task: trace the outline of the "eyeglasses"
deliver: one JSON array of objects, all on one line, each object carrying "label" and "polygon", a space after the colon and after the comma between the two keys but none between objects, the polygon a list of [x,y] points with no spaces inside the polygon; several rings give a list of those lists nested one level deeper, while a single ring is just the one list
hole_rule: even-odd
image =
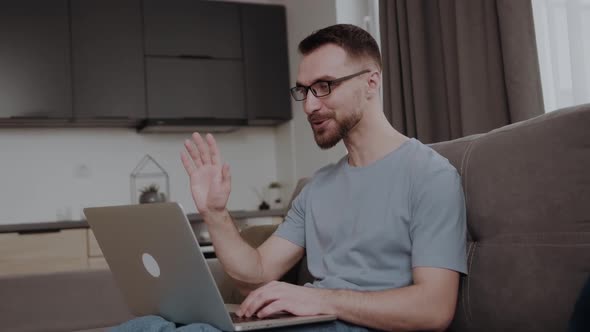
[{"label": "eyeglasses", "polygon": [[350,79],[360,75],[366,73],[370,72],[370,70],[366,69],[359,72],[333,80],[325,80],[317,81],[310,86],[298,85],[290,89],[291,94],[293,98],[297,101],[301,101],[307,98],[308,91],[311,91],[315,97],[323,97],[329,95],[331,92],[333,85]]}]

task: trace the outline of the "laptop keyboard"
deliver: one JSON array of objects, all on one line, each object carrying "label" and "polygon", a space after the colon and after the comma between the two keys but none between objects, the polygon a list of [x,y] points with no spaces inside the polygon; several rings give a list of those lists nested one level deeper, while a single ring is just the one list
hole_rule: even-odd
[{"label": "laptop keyboard", "polygon": [[278,313],[268,316],[264,318],[260,318],[256,316],[246,317],[241,317],[237,316],[234,312],[230,312],[230,316],[233,322],[236,323],[254,322],[264,320],[268,320],[284,318],[293,317],[295,316],[289,313]]}]

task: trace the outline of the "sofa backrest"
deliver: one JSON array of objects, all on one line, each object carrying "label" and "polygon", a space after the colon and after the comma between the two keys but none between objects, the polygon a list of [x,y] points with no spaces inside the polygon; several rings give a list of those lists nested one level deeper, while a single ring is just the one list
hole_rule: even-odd
[{"label": "sofa backrest", "polygon": [[[565,331],[578,294],[590,273],[590,104],[552,112],[526,121],[503,127],[485,134],[474,135],[450,141],[432,144],[432,148],[448,159],[460,173],[466,200],[468,231],[468,275],[461,277],[461,286],[455,318],[451,326],[451,331]],[[301,275],[309,275],[302,265]],[[299,182],[299,190],[304,182]]]},{"label": "sofa backrest", "polygon": [[469,240],[468,247],[468,275],[462,278],[458,307],[452,327],[452,331],[496,331],[517,329],[521,331],[565,331],[577,297],[590,272],[590,104],[552,112],[532,119],[503,127],[485,134],[431,145],[431,147],[447,158],[460,172],[466,199]]}]

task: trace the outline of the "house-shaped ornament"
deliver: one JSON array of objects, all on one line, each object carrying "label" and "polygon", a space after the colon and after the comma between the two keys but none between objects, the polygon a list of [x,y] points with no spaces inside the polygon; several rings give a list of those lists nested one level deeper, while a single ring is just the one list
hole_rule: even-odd
[{"label": "house-shaped ornament", "polygon": [[131,204],[156,203],[170,201],[170,187],[168,174],[162,166],[157,161],[147,153],[134,169],[131,174],[130,177]]}]

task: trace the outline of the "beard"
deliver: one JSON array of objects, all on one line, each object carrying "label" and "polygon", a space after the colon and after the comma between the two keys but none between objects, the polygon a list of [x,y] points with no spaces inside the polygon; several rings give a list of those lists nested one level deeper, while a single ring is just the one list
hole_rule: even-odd
[{"label": "beard", "polygon": [[[343,139],[347,137],[351,129],[355,127],[357,123],[361,120],[361,111],[354,111],[347,117],[341,120],[336,119],[335,116],[331,116],[325,120],[334,120],[336,127],[321,128],[316,130],[312,127],[316,143],[322,150],[330,149]],[[310,125],[312,122],[312,118],[309,119]]]}]

